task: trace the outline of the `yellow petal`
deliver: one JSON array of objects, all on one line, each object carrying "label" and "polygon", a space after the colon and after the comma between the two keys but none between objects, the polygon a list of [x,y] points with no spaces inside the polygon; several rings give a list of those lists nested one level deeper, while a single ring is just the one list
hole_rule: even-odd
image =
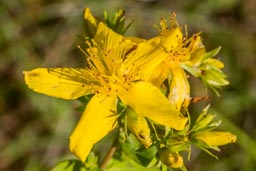
[{"label": "yellow petal", "polygon": [[89,74],[88,76],[87,70],[83,69],[63,68],[40,68],[30,71],[24,71],[23,74],[24,72],[25,81],[29,88],[30,88],[36,92],[51,96],[52,96],[65,99],[75,99],[89,93],[90,88],[89,84],[91,83],[89,79]]},{"label": "yellow petal", "polygon": [[131,44],[135,45],[143,42],[147,40],[136,37],[133,37],[127,36],[129,37],[124,37],[124,41],[130,44]]},{"label": "yellow petal", "polygon": [[91,13],[90,9],[89,8],[85,8],[84,12],[85,26],[89,35],[90,36],[94,36],[96,32],[97,28],[97,24],[98,22]]},{"label": "yellow petal", "polygon": [[97,32],[94,38],[96,42],[100,45],[102,49],[109,49],[107,50],[114,49],[112,48],[118,46],[118,44],[122,41],[123,37],[123,36],[113,31],[103,23],[101,22],[99,22],[97,30]]},{"label": "yellow petal", "polygon": [[154,46],[152,45],[148,42],[142,42],[136,46],[136,49],[132,51],[132,52],[128,54],[126,59],[122,64],[121,69],[121,73],[123,74],[127,74],[127,73],[132,71],[133,70],[137,70],[137,73],[145,80],[149,80],[149,78],[157,66],[165,59],[170,55],[158,45]]},{"label": "yellow petal", "polygon": [[[167,34],[162,36],[158,36],[151,39],[147,41],[141,43],[137,45],[137,49],[130,53],[127,59],[123,64],[122,69],[131,68],[135,66],[135,67],[139,68],[139,72],[142,78],[147,81],[153,81],[154,85],[157,81],[159,81],[163,80],[163,77],[166,76],[166,71],[167,71],[165,66],[161,64],[164,60],[168,59],[170,55],[169,51],[174,48],[178,45],[182,38],[182,34],[180,30],[178,28],[171,31]],[[156,73],[157,72],[161,74],[158,78]],[[162,66],[164,67],[162,68],[158,68]],[[159,82],[158,85],[160,84]]]},{"label": "yellow petal", "polygon": [[[115,56],[112,56],[113,59],[123,57],[128,50],[133,47],[136,42],[132,43],[130,42],[133,40],[135,40],[135,37],[134,39],[130,38],[123,38],[125,37],[115,32],[105,25],[104,23],[100,22],[99,22],[97,30],[97,32],[94,38],[100,47],[102,49],[106,50],[107,53],[113,53],[111,54]],[[132,39],[129,41],[127,40]]]},{"label": "yellow petal", "polygon": [[87,156],[94,144],[104,137],[106,135],[113,129],[115,128],[116,124],[117,115],[116,114],[116,97],[108,97],[105,95],[99,95],[97,94],[91,99],[86,108],[80,120],[75,129],[70,137],[70,150],[78,157],[83,161],[85,161]]},{"label": "yellow petal", "polygon": [[118,95],[122,101],[131,107],[135,112],[144,116],[160,124],[165,125],[178,130],[182,130],[187,122],[187,118],[183,117],[175,107],[175,106],[171,104],[168,100],[162,93],[159,89],[152,84],[145,82],[139,81],[141,82],[138,82],[130,83],[130,86],[125,87],[127,88],[121,87],[118,91]]},{"label": "yellow petal", "polygon": [[167,65],[163,62],[159,64],[155,69],[149,76],[147,80],[149,82],[157,86],[158,87],[160,87],[164,80],[168,77],[169,71],[170,70],[168,65]]},{"label": "yellow petal", "polygon": [[175,48],[178,44],[182,42],[182,38],[183,36],[180,28],[178,27],[177,27],[161,37],[161,44],[165,47],[167,51],[169,51]]},{"label": "yellow petal", "polygon": [[124,58],[126,54],[134,45],[135,44],[130,42],[132,41],[127,41],[127,39],[125,40],[123,36],[113,31],[104,24],[101,22],[99,22],[96,34],[94,38],[96,44],[95,46],[98,50],[91,54],[91,56],[90,60],[92,60],[94,66],[102,73],[104,73],[110,75],[116,71]]},{"label": "yellow petal", "polygon": [[196,139],[198,139],[206,143],[207,145],[212,146],[220,146],[225,145],[231,143],[235,143],[236,141],[236,136],[233,134],[229,132],[201,132],[203,133],[199,133],[195,135]]},{"label": "yellow petal", "polygon": [[179,111],[181,108],[182,107],[187,108],[189,104],[190,96],[190,86],[188,82],[186,74],[183,69],[179,66],[175,66],[171,68],[172,74],[171,82],[170,87],[170,92],[168,96],[169,99],[172,104],[175,104]]},{"label": "yellow petal", "polygon": [[167,51],[169,51],[174,48],[180,43],[182,42],[182,38],[183,36],[180,28],[179,27],[169,30],[164,34],[153,38],[148,41],[153,45],[161,44]]}]

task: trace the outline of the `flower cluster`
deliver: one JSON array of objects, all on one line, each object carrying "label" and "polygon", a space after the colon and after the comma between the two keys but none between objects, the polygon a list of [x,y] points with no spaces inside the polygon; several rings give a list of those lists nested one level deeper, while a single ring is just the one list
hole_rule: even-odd
[{"label": "flower cluster", "polygon": [[[213,122],[213,115],[207,114],[208,106],[192,126],[188,107],[192,100],[190,93],[190,84],[188,80],[188,74],[201,80],[216,92],[218,88],[228,84],[225,74],[221,70],[224,66],[222,62],[212,57],[218,53],[219,48],[206,53],[199,33],[193,35],[189,38],[182,33],[182,29],[178,24],[174,14],[169,21],[161,18],[160,25],[160,34],[148,40],[136,37],[128,37],[122,35],[127,28],[124,23],[125,19],[123,10],[118,10],[112,21],[105,15],[105,22],[98,21],[91,13],[87,7],[84,13],[87,36],[84,40],[84,45],[79,46],[86,58],[87,66],[83,68],[40,68],[24,72],[25,81],[29,88],[39,93],[63,99],[77,99],[83,97],[90,97],[79,122],[70,137],[70,149],[81,161],[85,161],[93,146],[111,131],[117,128],[119,136],[119,142],[122,149],[131,148],[135,151],[151,151],[149,161],[140,164],[145,165],[159,162],[169,167],[185,169],[182,156],[180,152],[189,151],[192,144],[213,155],[208,149],[218,150],[218,146],[237,141],[235,135],[228,132],[211,131],[218,126],[220,122]],[[128,146],[135,140],[140,143],[135,147]],[[131,158],[140,163],[139,157],[134,154]]]}]

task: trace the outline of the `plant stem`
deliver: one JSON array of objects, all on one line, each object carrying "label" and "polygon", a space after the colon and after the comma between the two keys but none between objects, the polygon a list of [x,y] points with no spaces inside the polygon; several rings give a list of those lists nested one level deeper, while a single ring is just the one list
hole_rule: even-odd
[{"label": "plant stem", "polygon": [[100,165],[100,169],[103,171],[105,171],[108,161],[111,159],[115,152],[116,152],[119,139],[119,129],[115,135],[115,137],[113,143],[111,147],[108,151]]},{"label": "plant stem", "polygon": [[105,171],[105,169],[109,160],[111,159],[117,148],[115,147],[117,146],[112,146],[107,153],[105,157],[100,165],[100,169],[103,171]]}]

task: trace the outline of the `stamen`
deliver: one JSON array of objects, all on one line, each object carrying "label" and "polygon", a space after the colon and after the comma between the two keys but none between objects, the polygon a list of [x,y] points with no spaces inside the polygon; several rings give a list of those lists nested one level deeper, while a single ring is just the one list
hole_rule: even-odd
[{"label": "stamen", "polygon": [[184,27],[185,29],[185,38],[188,39],[188,29],[186,23]]},{"label": "stamen", "polygon": [[88,54],[82,49],[80,45],[77,45],[77,48],[86,56],[88,56]]}]

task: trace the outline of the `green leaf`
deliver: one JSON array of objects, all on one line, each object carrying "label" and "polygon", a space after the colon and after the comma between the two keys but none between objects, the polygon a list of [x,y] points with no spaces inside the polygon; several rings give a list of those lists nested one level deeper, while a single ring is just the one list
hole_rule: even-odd
[{"label": "green leaf", "polygon": [[57,164],[51,171],[86,171],[86,168],[85,168],[83,163],[79,160],[66,160],[64,161],[63,161]]},{"label": "green leaf", "polygon": [[221,48],[222,47],[217,47],[219,48],[216,48],[213,50],[209,52],[207,52],[203,59],[203,60],[214,57],[215,56],[218,54]]},{"label": "green leaf", "polygon": [[130,22],[126,27],[125,24],[125,12],[124,10],[120,8],[121,9],[116,10],[113,16],[111,17],[110,17],[108,12],[105,9],[104,14],[104,21],[106,25],[114,31],[118,33],[123,35],[126,31],[131,25],[134,22]]},{"label": "green leaf", "polygon": [[127,137],[127,141],[124,142],[120,142],[122,150],[126,153],[126,156],[127,154],[130,158],[139,163],[139,160],[136,154],[135,155],[135,151],[139,149],[141,145],[133,134],[131,134]]},{"label": "green leaf", "polygon": [[86,170],[91,171],[101,171],[98,165],[98,156],[95,155],[94,152],[90,152],[86,160],[85,165]]},{"label": "green leaf", "polygon": [[147,149],[143,148],[139,149],[136,153],[137,156],[140,162],[143,166],[149,166],[151,164],[152,160],[154,160],[157,153],[157,151],[158,151],[156,146],[151,146],[151,147]]},{"label": "green leaf", "polygon": [[116,158],[112,158],[109,162],[106,169],[108,171],[160,171],[160,169],[156,167],[148,168],[141,165],[132,160],[132,159],[123,153],[122,153],[120,157]]},{"label": "green leaf", "polygon": [[153,165],[154,162],[153,162],[157,153],[157,148],[156,146],[152,146],[149,148],[148,149],[144,148],[145,147],[141,145],[133,134],[131,134],[127,137],[127,141],[123,142],[120,142],[122,150],[126,155],[139,164],[146,167],[150,165]]},{"label": "green leaf", "polygon": [[80,101],[80,102],[86,105],[87,105],[87,104],[93,96],[93,94],[88,94],[90,95],[83,96],[77,99]]},{"label": "green leaf", "polygon": [[79,100],[82,104],[82,105],[77,107],[75,110],[81,112],[83,112],[88,103],[93,96],[93,94],[88,94],[90,95],[83,96],[79,98],[78,97],[78,102]]},{"label": "green leaf", "polygon": [[187,64],[181,64],[181,67],[191,74],[195,77],[199,77],[201,74],[201,72],[197,67],[191,66]]},{"label": "green leaf", "polygon": [[198,117],[191,131],[192,131],[196,132],[204,129],[208,127],[209,125],[213,120],[215,116],[216,115],[208,114],[207,113],[210,106],[209,104],[208,106],[204,108],[202,112]]}]

